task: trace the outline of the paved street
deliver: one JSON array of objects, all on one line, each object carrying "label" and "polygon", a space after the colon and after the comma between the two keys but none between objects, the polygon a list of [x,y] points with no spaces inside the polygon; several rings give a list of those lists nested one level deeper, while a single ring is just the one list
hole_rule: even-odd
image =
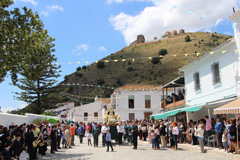
[{"label": "paved street", "polygon": [[222,156],[211,154],[207,154],[200,153],[200,148],[198,153],[196,150],[192,151],[182,149],[181,148],[177,151],[167,148],[168,149],[154,150],[151,149],[151,145],[147,142],[145,142],[139,141],[139,145],[138,150],[133,150],[131,145],[130,147],[126,144],[123,146],[114,145],[114,152],[106,152],[106,146],[105,148],[101,147],[101,137],[99,137],[100,142],[98,143],[100,144],[98,148],[94,148],[93,146],[88,146],[87,144],[87,140],[85,137],[83,144],[79,144],[79,140],[76,136],[75,141],[75,145],[77,145],[70,149],[64,149],[58,150],[60,151],[55,154],[49,154],[49,150],[47,151],[47,155],[43,157],[39,155],[39,159],[50,160],[50,159],[54,160],[57,159],[61,160],[65,159],[78,160],[90,159],[105,160],[120,160],[124,159],[131,160],[151,160],[149,159],[156,160],[226,160],[227,158]]}]

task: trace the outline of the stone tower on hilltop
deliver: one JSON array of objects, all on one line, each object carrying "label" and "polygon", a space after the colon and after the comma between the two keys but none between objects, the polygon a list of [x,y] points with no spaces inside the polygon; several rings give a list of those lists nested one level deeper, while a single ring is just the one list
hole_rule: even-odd
[{"label": "stone tower on hilltop", "polygon": [[130,46],[134,46],[133,45],[145,43],[145,39],[144,35],[140,34],[142,35],[138,35],[137,38],[137,40],[136,40],[130,44]]}]

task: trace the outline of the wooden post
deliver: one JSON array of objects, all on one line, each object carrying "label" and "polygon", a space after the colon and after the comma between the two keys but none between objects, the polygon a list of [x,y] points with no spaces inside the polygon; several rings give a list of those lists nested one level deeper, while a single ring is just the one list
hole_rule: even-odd
[{"label": "wooden post", "polygon": [[237,120],[237,149],[236,153],[239,154],[239,145],[238,132],[238,128],[239,122],[238,121],[238,117],[236,118]]}]

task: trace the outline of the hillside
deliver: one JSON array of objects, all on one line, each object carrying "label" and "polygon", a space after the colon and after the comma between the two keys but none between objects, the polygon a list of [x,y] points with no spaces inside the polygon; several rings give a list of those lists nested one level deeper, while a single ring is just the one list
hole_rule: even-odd
[{"label": "hillside", "polygon": [[[64,84],[68,83],[91,84],[95,85],[100,84],[106,86],[117,87],[126,84],[165,84],[178,76],[178,69],[198,58],[196,53],[201,53],[200,56],[221,44],[231,37],[226,35],[211,33],[195,32],[197,33],[187,33],[166,39],[150,43],[134,46],[126,47],[119,51],[106,57],[101,60],[109,60],[109,62],[104,62],[105,68],[98,68],[96,63],[89,65],[86,69],[82,69],[71,74],[65,77]],[[69,94],[94,97],[96,96],[109,97],[113,90],[96,87],[87,87],[81,86],[81,88],[71,84],[68,91]],[[159,50],[166,49],[169,53],[163,57],[160,64],[153,64],[148,57],[159,57]],[[189,42],[185,42],[185,38],[189,34],[191,41]],[[121,59],[130,59],[123,62]],[[121,60],[117,62],[112,60]],[[134,57],[134,63],[132,60]]]}]

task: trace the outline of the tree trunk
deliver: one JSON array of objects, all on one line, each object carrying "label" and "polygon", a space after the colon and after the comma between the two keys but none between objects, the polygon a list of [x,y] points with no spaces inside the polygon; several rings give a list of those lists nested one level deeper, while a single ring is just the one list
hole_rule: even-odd
[{"label": "tree trunk", "polygon": [[38,89],[37,94],[37,113],[40,114],[41,113],[41,109],[40,96],[40,92],[39,87],[40,89],[40,83],[38,78],[37,83],[37,91]]}]

